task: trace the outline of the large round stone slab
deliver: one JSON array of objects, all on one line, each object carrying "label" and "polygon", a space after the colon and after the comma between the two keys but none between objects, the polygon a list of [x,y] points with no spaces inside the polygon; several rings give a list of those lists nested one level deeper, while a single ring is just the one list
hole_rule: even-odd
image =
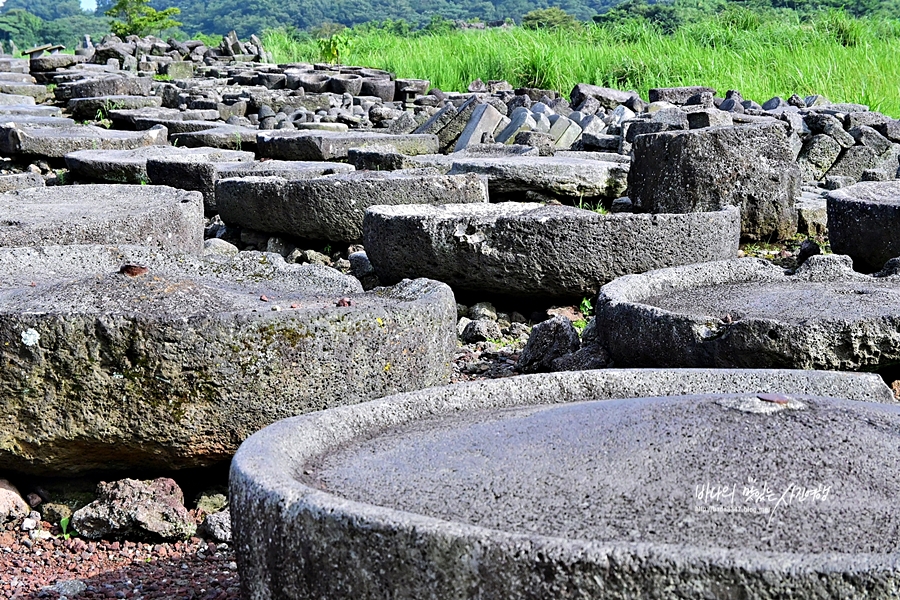
[{"label": "large round stone slab", "polygon": [[826,195],[827,205],[829,239],[833,251],[851,256],[857,268],[869,272],[879,271],[888,260],[900,256],[900,180],[879,182],[863,182],[830,192]]},{"label": "large round stone slab", "polygon": [[356,279],[323,266],[286,264],[278,254],[242,253],[227,259],[204,259],[188,255],[173,255],[134,246],[58,246],[52,247],[0,249],[0,435],[0,468],[37,473],[68,474],[90,470],[199,467],[228,459],[247,435],[283,417],[447,382],[455,344],[456,307],[452,293],[445,285],[423,279],[365,293]]},{"label": "large round stone slab", "polygon": [[458,291],[535,298],[582,297],[595,294],[601,285],[623,275],[669,266],[733,258],[737,254],[740,231],[740,212],[732,206],[717,212],[661,215],[620,213],[603,215],[569,206],[542,206],[535,203],[501,203],[495,204],[374,206],[367,210],[363,223],[364,246],[381,282],[396,282],[408,277],[427,277],[443,281]]},{"label": "large round stone slab", "polygon": [[109,130],[90,125],[76,125],[68,127],[46,127],[42,126],[30,127],[26,125],[14,123],[0,123],[0,152],[10,155],[40,156],[48,158],[61,159],[68,153],[84,149],[124,150],[153,145],[168,145],[167,131],[164,127],[138,132],[132,132]]},{"label": "large round stone slab", "polygon": [[[873,375],[789,371],[607,370],[518,377],[421,391],[281,421],[250,437],[233,458],[230,480],[232,523],[242,588],[245,597],[288,598],[470,598],[474,589],[484,598],[844,597],[886,594],[897,586],[900,566],[894,547],[900,521],[894,430],[900,422],[900,407],[863,401],[890,399],[888,389]],[[838,452],[828,440],[843,440]],[[821,398],[828,393],[849,399]]]},{"label": "large round stone slab", "polygon": [[850,370],[872,370],[900,362],[900,274],[886,272],[884,277],[872,277],[852,271],[850,258],[842,255],[813,256],[792,276],[764,260],[744,259],[671,268],[621,278],[601,288],[597,304],[597,337],[617,366],[785,368]]},{"label": "large round stone slab", "polygon": [[155,159],[192,160],[206,164],[221,161],[237,162],[242,161],[252,161],[254,157],[253,153],[211,148],[187,148],[167,146],[147,146],[130,150],[82,150],[69,153],[65,156],[66,166],[75,173],[91,180],[120,183],[145,184],[152,181],[154,184],[171,185],[180,189],[190,189],[186,186],[175,185],[175,182],[153,182],[148,173],[148,162]]},{"label": "large round stone slab", "polygon": [[187,252],[200,252],[203,241],[203,215],[202,196],[197,192],[190,192],[162,186],[118,185],[81,185],[44,187],[10,191],[0,195],[0,212],[4,217],[0,224],[0,246],[9,247],[52,244],[70,244],[117,243],[137,244]]},{"label": "large round stone slab", "polygon": [[486,203],[488,199],[486,182],[475,174],[443,175],[431,169],[413,169],[383,172],[357,171],[310,178],[289,180],[281,177],[245,177],[219,180],[216,184],[216,206],[223,221],[227,224],[263,232],[332,241],[357,242],[363,238],[362,226],[366,208],[375,205],[473,203]]}]

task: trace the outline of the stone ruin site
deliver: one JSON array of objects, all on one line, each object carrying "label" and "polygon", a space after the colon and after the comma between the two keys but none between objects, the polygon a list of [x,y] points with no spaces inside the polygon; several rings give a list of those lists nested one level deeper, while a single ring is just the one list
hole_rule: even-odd
[{"label": "stone ruin site", "polygon": [[228,35],[218,47],[148,38],[107,38],[66,55],[53,45],[31,49],[30,58],[0,57],[0,596],[7,598],[192,598],[201,599],[888,598],[900,595],[898,442],[900,377],[900,122],[860,104],[832,103],[826,96],[755,98],[702,86],[652,89],[648,96],[581,83],[570,90],[514,89],[504,81],[473,81],[468,90],[450,91],[365,66],[270,63],[260,40]]}]

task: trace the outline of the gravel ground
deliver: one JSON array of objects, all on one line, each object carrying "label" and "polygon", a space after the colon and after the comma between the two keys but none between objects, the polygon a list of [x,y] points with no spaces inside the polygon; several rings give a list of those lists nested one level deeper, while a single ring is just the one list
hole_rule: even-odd
[{"label": "gravel ground", "polygon": [[[238,571],[233,552],[227,544],[214,544],[195,538],[182,542],[163,544],[150,544],[130,542],[89,542],[76,538],[65,540],[56,537],[32,541],[26,533],[6,531],[0,534],[0,597],[25,600],[70,598],[87,599],[126,598],[165,599],[239,599]],[[43,523],[44,531],[53,531],[49,523]]]}]

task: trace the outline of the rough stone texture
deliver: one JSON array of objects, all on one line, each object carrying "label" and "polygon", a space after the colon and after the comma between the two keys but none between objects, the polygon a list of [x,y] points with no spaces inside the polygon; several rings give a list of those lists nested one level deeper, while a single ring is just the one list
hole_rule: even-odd
[{"label": "rough stone texture", "polygon": [[216,184],[220,179],[246,177],[271,177],[275,176],[290,180],[305,179],[338,173],[347,173],[355,170],[353,166],[339,163],[269,160],[264,162],[256,162],[252,153],[229,151],[222,151],[217,155],[185,156],[167,157],[148,161],[148,173],[153,183],[200,191],[203,195],[206,214],[218,213],[218,205],[216,199]]},{"label": "rough stone texture", "polygon": [[879,155],[872,149],[866,146],[853,146],[843,151],[841,155],[828,171],[827,176],[843,176],[852,178],[855,182],[859,180],[865,170],[873,168],[879,163]]},{"label": "rough stone texture", "polygon": [[436,135],[416,134],[394,135],[370,132],[350,132],[344,133],[321,131],[273,131],[260,133],[257,137],[258,156],[288,160],[319,161],[346,159],[350,148],[362,148],[370,146],[391,146],[398,152],[409,156],[423,154],[433,154],[438,152],[438,143]]},{"label": "rough stone texture", "polygon": [[620,279],[602,287],[597,303],[597,328],[600,340],[617,366],[781,368],[851,370],[872,370],[900,362],[900,275],[876,278],[853,272],[848,256],[821,255],[808,258],[793,276],[787,276],[782,269],[762,260],[745,259],[664,269]]},{"label": "rough stone texture", "polygon": [[[455,345],[456,305],[451,291],[443,284],[422,279],[364,294],[358,280],[319,265],[287,265],[279,255],[249,252],[217,260],[181,255],[169,255],[139,247],[59,246],[55,247],[0,249],[0,389],[6,390],[0,409],[0,469],[71,474],[91,470],[198,467],[227,460],[244,438],[262,427],[287,416],[447,382]],[[132,278],[119,272],[124,264],[146,267],[149,272]],[[351,306],[336,306],[346,296]]]},{"label": "rough stone texture", "polygon": [[620,163],[584,160],[575,158],[542,157],[538,156],[469,158],[454,160],[450,173],[476,173],[487,177],[491,195],[515,195],[518,200],[523,192],[534,191],[570,198],[599,198],[612,199],[622,195],[625,189],[628,166]]},{"label": "rough stone texture", "polygon": [[838,158],[842,150],[840,145],[830,136],[823,134],[811,136],[804,144],[798,158],[798,163],[801,169],[804,181],[812,181],[821,180]]},{"label": "rough stone texture", "polygon": [[44,187],[46,183],[40,174],[28,172],[16,174],[0,176],[0,193],[35,187]]},{"label": "rough stone texture", "polygon": [[29,514],[31,510],[29,506],[21,496],[17,488],[5,479],[0,479],[0,525],[21,520]]},{"label": "rough stone texture", "polygon": [[115,96],[150,96],[152,80],[147,77],[132,77],[108,76],[100,78],[64,83],[57,86],[54,92],[56,99],[62,101],[67,101],[73,98],[81,98]]},{"label": "rough stone texture", "polygon": [[601,106],[605,108],[614,109],[620,105],[625,104],[633,98],[639,98],[635,92],[625,92],[618,90],[587,84],[580,83],[575,86],[570,95],[571,105],[576,108],[589,97],[593,98],[599,101]]},{"label": "rough stone texture", "polygon": [[820,194],[808,192],[803,192],[795,204],[798,215],[798,233],[812,237],[818,237],[826,235],[828,226],[827,213],[827,202],[824,196]]},{"label": "rough stone texture", "polygon": [[582,297],[596,293],[601,285],[620,276],[672,265],[732,258],[737,255],[740,212],[732,207],[713,213],[665,214],[639,214],[621,213],[604,215],[567,206],[543,206],[532,203],[502,203],[485,205],[407,206],[381,206],[368,209],[363,225],[365,249],[382,282],[395,282],[408,277],[428,276],[447,283],[456,290],[522,297]]},{"label": "rough stone texture", "polygon": [[98,119],[98,114],[102,117],[108,116],[109,111],[118,109],[123,110],[129,109],[152,108],[161,107],[162,98],[155,96],[106,96],[98,98],[73,98],[68,101],[67,108],[74,118],[80,120],[93,120]]},{"label": "rough stone texture", "polygon": [[97,488],[97,499],[73,513],[71,524],[80,536],[90,539],[110,538],[117,539],[134,539],[164,541],[173,541],[186,539],[195,533],[196,527],[192,517],[184,506],[183,492],[172,479],[159,478],[151,481],[125,479],[108,483],[102,481]]},{"label": "rough stone texture", "polygon": [[62,158],[70,152],[89,149],[98,150],[124,150],[153,145],[168,145],[167,131],[164,127],[138,132],[128,132],[112,130],[86,125],[67,127],[30,127],[26,125],[10,123],[0,123],[0,153],[17,155],[35,155],[50,158]]},{"label": "rough stone texture", "polygon": [[98,181],[138,184],[151,182],[156,184],[198,191],[205,190],[184,185],[174,185],[181,182],[173,178],[151,178],[148,173],[148,162],[155,160],[191,160],[205,164],[210,164],[216,161],[253,161],[254,153],[223,150],[211,148],[185,148],[165,146],[148,146],[131,150],[83,150],[70,153],[65,156],[66,166],[81,177]]},{"label": "rough stone texture", "polygon": [[658,88],[653,88],[649,90],[649,102],[654,102],[663,101],[675,104],[685,104],[693,96],[706,92],[714,95],[716,92],[715,88],[700,86],[686,86],[684,87]]},{"label": "rough stone texture", "polygon": [[77,125],[75,121],[71,119],[54,116],[35,116],[15,114],[5,115],[0,116],[0,122],[6,126],[19,125],[26,127],[39,128],[55,127],[60,128],[70,128]]},{"label": "rough stone texture", "polygon": [[568,354],[576,352],[580,347],[580,341],[577,332],[569,319],[563,316],[558,315],[534,326],[528,340],[517,361],[517,368],[524,373],[532,373],[552,370],[554,361]]},{"label": "rough stone texture", "polygon": [[216,123],[208,121],[191,121],[179,123],[187,129],[171,134],[171,142],[176,145],[189,148],[209,147],[232,150],[256,152],[258,130],[249,127],[226,125],[216,125]]},{"label": "rough stone texture", "polygon": [[202,199],[199,194],[161,186],[115,185],[84,185],[79,187],[63,186],[29,188],[0,194],[0,214],[4,214],[4,221],[0,222],[0,246],[5,247],[56,244],[137,244],[177,251],[200,252],[203,238]]},{"label": "rough stone texture", "polygon": [[204,520],[198,529],[198,534],[218,542],[232,543],[232,533],[230,513],[227,509],[208,515]]},{"label": "rough stone texture", "polygon": [[867,272],[878,271],[890,259],[900,256],[900,180],[880,182],[864,182],[829,192],[826,196],[828,217],[829,239],[834,252],[849,255],[858,269]]},{"label": "rough stone texture", "polygon": [[477,318],[467,323],[462,332],[460,337],[464,343],[473,343],[502,338],[501,329],[495,320],[484,318]]},{"label": "rough stone texture", "polygon": [[797,219],[793,204],[800,193],[801,173],[795,162],[782,124],[759,124],[736,127],[716,127],[686,131],[668,132],[639,136],[634,142],[634,160],[628,176],[629,196],[636,205],[649,212],[684,212],[717,210],[726,205],[740,206],[742,214],[742,236],[751,239],[790,238],[796,231]]},{"label": "rough stone texture", "polygon": [[[807,400],[809,411],[748,413],[703,399],[650,401],[560,405],[579,401],[715,393],[816,395],[891,402],[890,392],[877,376],[839,373],[757,370],[603,370],[526,376],[431,389],[282,421],[249,438],[231,464],[230,493],[234,541],[243,595],[249,598],[469,598],[473,589],[486,598],[520,599],[574,597],[610,598],[665,597],[843,597],[890,594],[900,571],[890,547],[879,554],[835,554],[836,541],[824,545],[824,553],[799,543],[789,548],[763,546],[782,535],[760,534],[753,543],[735,544],[740,535],[750,538],[768,525],[764,515],[706,514],[687,522],[695,485],[741,485],[752,475],[778,486],[833,484],[841,490],[885,490],[883,504],[871,505],[881,514],[892,509],[893,463],[880,459],[897,451],[889,435],[872,430],[896,419],[895,406]],[[543,414],[547,409],[577,416],[586,406],[609,413],[601,434],[576,435],[597,420],[567,428],[553,439],[576,453],[555,457],[545,445],[523,441],[515,452],[516,464],[504,470],[507,481],[533,466],[521,457],[536,452],[535,465],[550,465],[552,475],[494,487],[486,470],[470,480],[478,498],[468,504],[470,519],[462,514],[431,515],[396,504],[428,498],[427,488],[417,484],[393,495],[390,505],[373,505],[322,490],[317,469],[322,457],[386,431],[424,431],[438,423],[465,423],[474,416],[486,430],[474,450],[447,451],[440,460],[469,460],[467,469],[490,468],[492,456],[512,437],[490,430],[513,418]],[[793,533],[808,527],[808,539],[841,540],[848,550],[875,535],[855,501],[818,504],[814,513],[796,503],[780,508]],[[638,525],[599,533],[590,526],[602,519],[661,519],[678,509],[680,516],[653,528]],[[599,464],[586,479],[607,477],[610,482],[587,490],[558,478],[568,470]],[[834,437],[834,427],[846,427],[852,455],[849,463],[820,440]],[[793,434],[809,415],[809,444],[769,437]],[[466,485],[444,483],[432,498],[457,499]],[[382,462],[376,485],[382,486],[402,459]],[[423,473],[434,474],[421,454],[405,454]],[[850,529],[828,525],[819,515],[833,511]],[[653,406],[680,413],[676,422],[651,410]],[[527,497],[544,492],[543,502],[535,506]],[[610,456],[621,457],[626,463],[606,467]],[[542,512],[537,523],[517,516]],[[462,508],[465,502],[447,502],[443,510]],[[710,465],[706,473],[693,472],[691,465]],[[522,436],[541,428],[523,423]],[[541,523],[559,523],[552,534]],[[674,544],[658,543],[665,535],[674,538]],[[707,481],[712,472],[728,479]],[[735,518],[745,531],[734,531]],[[767,404],[750,397],[750,405]],[[559,485],[567,491],[551,496]]]},{"label": "rough stone texture", "polygon": [[302,180],[288,180],[278,177],[251,177],[219,180],[216,190],[217,206],[223,222],[272,234],[276,233],[322,240],[355,242],[363,239],[362,227],[365,210],[372,205],[460,203],[486,203],[488,199],[485,182],[477,175],[441,175],[429,170],[410,170],[386,172],[354,172]]}]

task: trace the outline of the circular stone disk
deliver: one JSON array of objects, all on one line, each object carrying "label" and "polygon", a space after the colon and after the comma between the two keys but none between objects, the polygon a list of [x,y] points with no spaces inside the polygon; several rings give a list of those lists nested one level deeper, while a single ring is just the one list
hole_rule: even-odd
[{"label": "circular stone disk", "polygon": [[227,258],[202,258],[131,246],[58,246],[34,248],[0,248],[0,417],[0,469],[52,474],[143,468],[173,469],[204,466],[228,460],[243,440],[258,429],[284,417],[446,382],[455,346],[455,304],[451,290],[436,281],[414,280],[365,294],[357,279],[321,265],[289,265],[277,254],[246,252]]},{"label": "circular stone disk", "polygon": [[898,407],[830,399],[753,394],[598,401],[566,405],[469,412],[459,416],[419,422],[388,431],[323,458],[322,464],[312,472],[319,488],[356,501],[508,532],[604,542],[619,541],[794,553],[894,553],[900,525],[897,436],[900,414]]},{"label": "circular stone disk", "polygon": [[881,281],[874,279],[866,282],[798,282],[790,280],[778,282],[760,282],[697,287],[646,298],[642,303],[673,312],[695,316],[729,315],[733,321],[744,318],[770,319],[798,324],[814,318],[829,317],[851,320],[893,316],[900,315],[900,286],[897,281]]},{"label": "circular stone disk", "polygon": [[137,244],[169,250],[197,253],[202,248],[204,226],[202,196],[198,193],[162,186],[122,185],[80,185],[44,187],[12,191],[0,195],[0,247],[19,247],[55,244]]},{"label": "circular stone disk", "polygon": [[847,255],[812,256],[792,275],[766,261],[747,259],[713,262],[659,270],[615,280],[601,289],[595,327],[601,344],[618,366],[635,367],[791,368],[833,370],[874,370],[900,362],[900,278],[897,271],[885,271],[876,277],[853,272]]}]

